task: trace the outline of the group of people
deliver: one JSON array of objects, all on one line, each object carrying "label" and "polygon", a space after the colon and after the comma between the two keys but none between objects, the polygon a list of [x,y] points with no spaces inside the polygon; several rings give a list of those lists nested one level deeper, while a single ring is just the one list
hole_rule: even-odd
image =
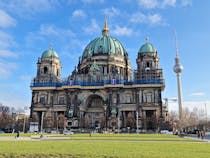
[{"label": "group of people", "polygon": [[198,138],[204,139],[205,135],[205,131],[201,130],[203,131],[198,131]]}]

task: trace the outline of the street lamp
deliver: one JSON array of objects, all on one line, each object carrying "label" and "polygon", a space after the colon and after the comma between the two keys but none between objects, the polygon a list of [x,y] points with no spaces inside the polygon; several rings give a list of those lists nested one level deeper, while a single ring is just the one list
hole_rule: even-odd
[{"label": "street lamp", "polygon": [[105,116],[105,129],[107,132],[107,112],[106,109],[107,111],[107,106],[108,105],[104,104],[104,108]]},{"label": "street lamp", "polygon": [[122,113],[121,114],[122,110],[121,112],[122,106],[120,105],[118,105],[118,110],[117,121],[118,131],[118,135],[121,131],[120,132],[121,123],[122,123],[120,119],[121,119]]},{"label": "street lamp", "polygon": [[137,135],[139,132],[139,125],[138,120],[139,114],[137,110],[136,112],[136,129],[137,127],[136,131]]}]

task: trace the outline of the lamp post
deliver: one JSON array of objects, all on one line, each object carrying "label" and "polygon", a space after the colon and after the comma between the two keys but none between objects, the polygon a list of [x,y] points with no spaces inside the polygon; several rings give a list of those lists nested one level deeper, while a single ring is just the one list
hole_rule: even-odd
[{"label": "lamp post", "polygon": [[12,116],[13,122],[12,127],[13,125],[12,129],[13,127],[12,133],[16,132],[15,131],[16,118],[16,113],[14,112],[12,112]]},{"label": "lamp post", "polygon": [[118,135],[120,132],[120,117],[121,111],[119,110],[118,116],[117,120],[118,118]]},{"label": "lamp post", "polygon": [[42,111],[41,118],[41,129],[40,130],[42,134],[43,132],[43,128],[44,116],[44,111]]},{"label": "lamp post", "polygon": [[104,104],[104,108],[105,116],[105,131],[107,131],[107,110],[106,112],[107,108],[107,106],[108,105]]},{"label": "lamp post", "polygon": [[139,131],[139,127],[138,118],[139,114],[137,110],[136,112],[136,132],[138,135]]}]

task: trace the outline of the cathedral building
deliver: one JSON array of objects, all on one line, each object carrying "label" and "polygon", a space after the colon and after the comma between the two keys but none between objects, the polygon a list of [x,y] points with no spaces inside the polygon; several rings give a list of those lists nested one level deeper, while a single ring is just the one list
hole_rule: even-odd
[{"label": "cathedral building", "polygon": [[146,38],[146,43],[142,45],[136,55],[137,70],[132,70],[128,54],[121,42],[109,34],[109,30],[106,20],[101,35],[93,40],[86,46],[82,55],[79,59],[78,64],[70,75],[63,79],[61,75],[62,66],[58,54],[52,47],[42,53],[41,57],[37,62],[37,73],[31,84],[32,96],[30,120],[31,124],[37,124],[39,131],[50,131],[54,129],[60,130],[65,129],[81,129],[85,130],[90,129],[118,129],[123,130],[127,129],[134,130],[147,131],[151,130],[156,131],[160,129],[165,120],[166,110],[162,104],[162,98],[161,94],[165,87],[165,83],[163,77],[162,70],[159,66],[159,58],[156,50],[150,42]]}]

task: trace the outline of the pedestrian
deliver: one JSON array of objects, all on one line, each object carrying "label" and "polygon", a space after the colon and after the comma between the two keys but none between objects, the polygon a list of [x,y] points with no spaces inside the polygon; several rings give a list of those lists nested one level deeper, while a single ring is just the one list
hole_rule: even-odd
[{"label": "pedestrian", "polygon": [[197,134],[198,138],[200,138],[200,131],[198,129]]},{"label": "pedestrian", "polygon": [[19,138],[20,134],[19,131],[17,131],[16,136],[16,138]]},{"label": "pedestrian", "polygon": [[205,133],[204,131],[201,131],[201,139],[204,139]]}]

